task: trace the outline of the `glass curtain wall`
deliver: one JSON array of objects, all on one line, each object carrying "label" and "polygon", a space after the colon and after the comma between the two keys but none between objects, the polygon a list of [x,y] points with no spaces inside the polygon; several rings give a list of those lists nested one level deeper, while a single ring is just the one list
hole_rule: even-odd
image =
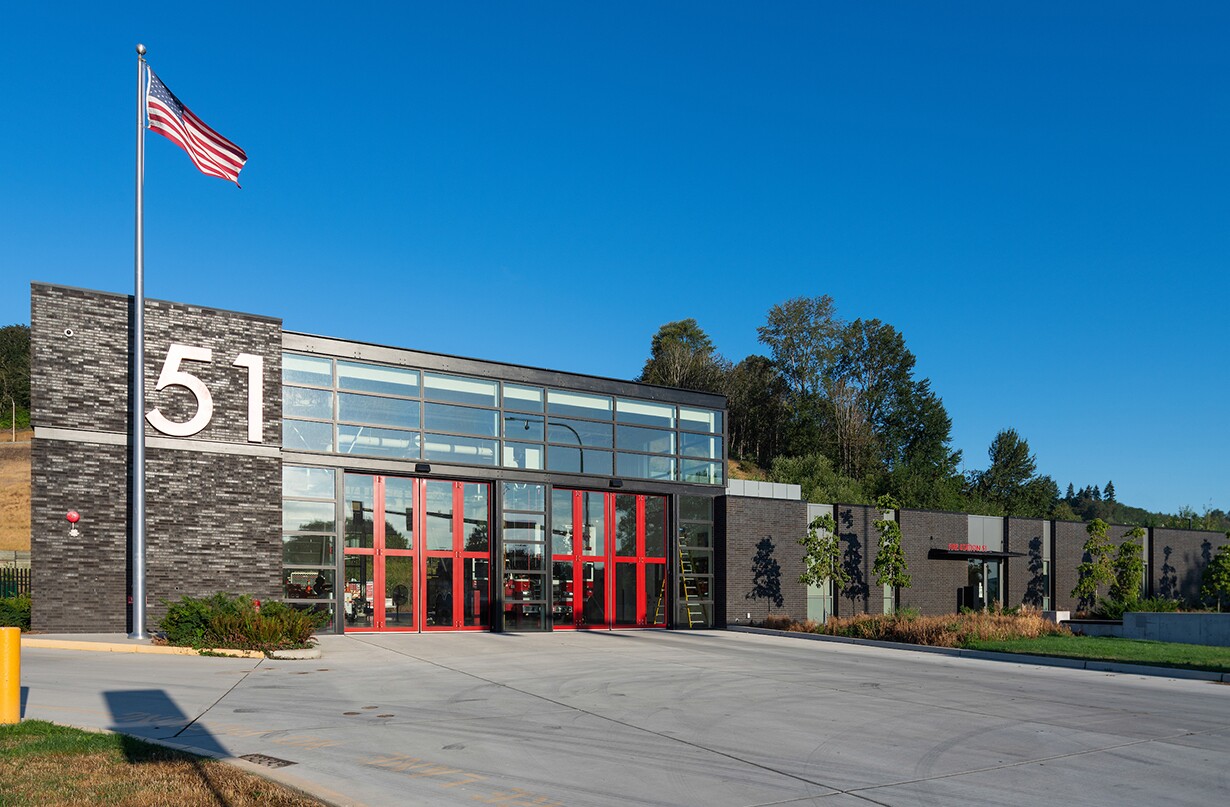
[{"label": "glass curtain wall", "polygon": [[679,496],[679,533],[675,624],[675,628],[708,628],[714,624],[713,580],[714,566],[714,499],[707,497]]},{"label": "glass curtain wall", "polygon": [[329,625],[321,630],[332,630],[336,611],[335,548],[336,539],[335,492],[336,473],[330,469],[283,466],[282,540],[283,554],[283,599],[294,607],[329,613]]},{"label": "glass curtain wall", "polygon": [[286,450],[482,466],[717,485],[725,484],[723,411],[578,391],[527,385],[325,357],[288,353],[283,355],[283,445]]},{"label": "glass curtain wall", "polygon": [[504,482],[502,492],[503,550],[502,576],[503,588],[503,628],[512,631],[549,630],[545,557],[548,552],[546,525],[546,487],[540,484]]}]

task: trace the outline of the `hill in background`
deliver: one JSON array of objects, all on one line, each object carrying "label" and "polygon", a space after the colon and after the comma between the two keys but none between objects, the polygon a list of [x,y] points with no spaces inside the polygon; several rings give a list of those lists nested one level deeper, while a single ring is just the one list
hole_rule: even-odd
[{"label": "hill in background", "polygon": [[[11,550],[28,551],[30,547],[31,441],[32,431],[17,433],[18,442],[0,442],[0,550]],[[10,435],[4,434],[0,438],[7,440]]]}]

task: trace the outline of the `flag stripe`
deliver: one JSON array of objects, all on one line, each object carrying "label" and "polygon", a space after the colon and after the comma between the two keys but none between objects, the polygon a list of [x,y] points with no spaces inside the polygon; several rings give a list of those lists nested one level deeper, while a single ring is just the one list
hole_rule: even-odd
[{"label": "flag stripe", "polygon": [[149,69],[146,97],[146,109],[149,129],[169,139],[183,150],[202,173],[238,183],[238,176],[247,160],[247,155],[240,147],[219,134],[193,113]]}]

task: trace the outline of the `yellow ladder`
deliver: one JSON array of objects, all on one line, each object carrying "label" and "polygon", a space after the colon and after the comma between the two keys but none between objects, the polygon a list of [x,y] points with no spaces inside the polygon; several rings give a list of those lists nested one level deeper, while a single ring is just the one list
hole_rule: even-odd
[{"label": "yellow ladder", "polygon": [[[681,545],[678,550],[680,579],[683,595],[682,599],[683,609],[690,629],[699,624],[704,625],[706,621],[703,609],[697,601],[700,598],[695,586],[693,566],[688,552]],[[654,624],[661,624],[663,620],[663,611],[666,599],[668,579],[664,579],[655,613]]]}]

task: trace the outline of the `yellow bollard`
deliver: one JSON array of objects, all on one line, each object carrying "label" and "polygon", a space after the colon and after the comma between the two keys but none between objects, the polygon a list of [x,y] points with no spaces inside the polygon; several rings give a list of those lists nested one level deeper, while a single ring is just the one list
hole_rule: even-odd
[{"label": "yellow bollard", "polygon": [[2,627],[0,631],[0,724],[15,724],[20,722],[20,629],[16,627]]}]

